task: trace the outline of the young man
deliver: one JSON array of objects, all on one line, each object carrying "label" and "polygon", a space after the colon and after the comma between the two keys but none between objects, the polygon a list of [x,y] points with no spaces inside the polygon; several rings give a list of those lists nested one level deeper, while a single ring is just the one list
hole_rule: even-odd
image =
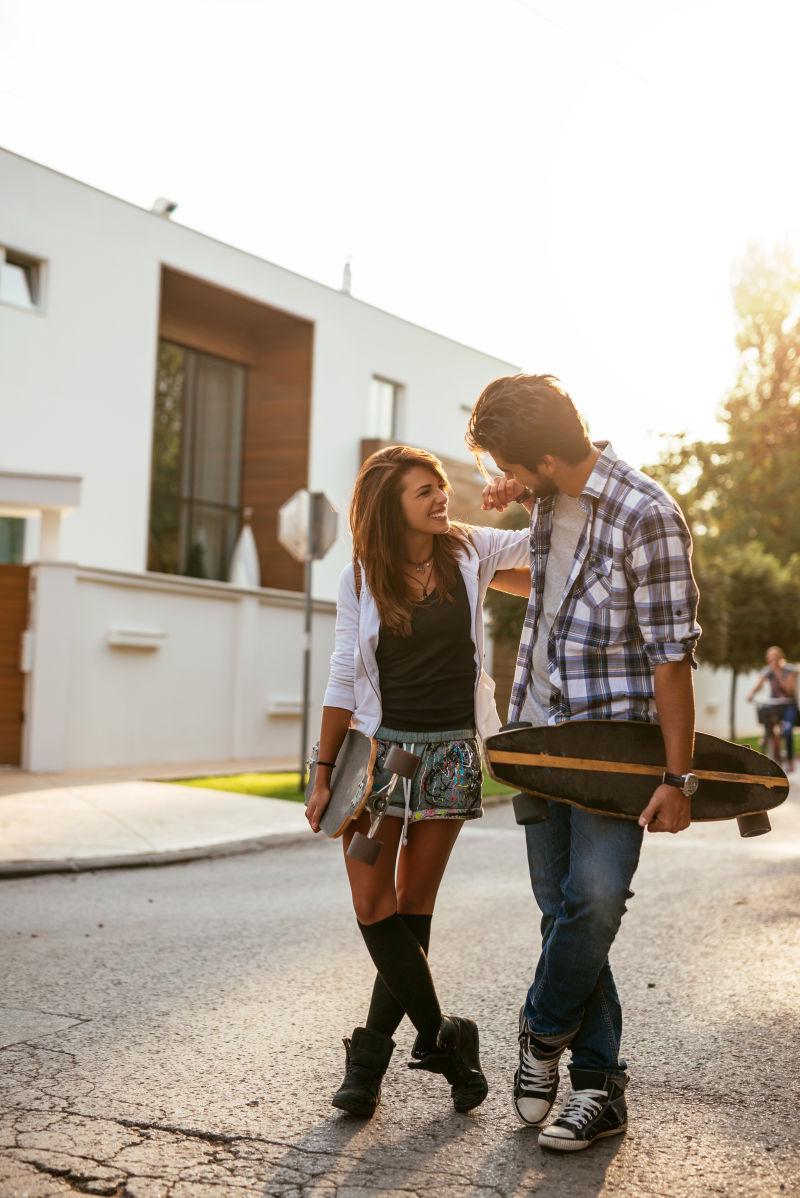
[{"label": "young man", "polygon": [[506,478],[485,488],[484,507],[501,510],[514,499],[532,510],[530,591],[509,710],[509,722],[526,720],[536,725],[608,718],[660,723],[666,748],[666,770],[638,824],[596,815],[552,802],[546,822],[525,827],[532,889],[542,913],[542,951],[519,1020],[519,1064],[514,1081],[514,1105],[522,1122],[540,1128],[551,1111],[558,1089],[560,1056],[570,1046],[571,1091],[558,1117],[538,1134],[541,1146],[570,1152],[587,1147],[596,1139],[626,1131],[626,1063],[620,1057],[621,1007],[607,957],[629,899],[644,832],[679,832],[691,821],[690,795],[698,782],[690,772],[694,740],[693,651],[701,630],[696,622],[698,594],[691,568],[691,538],[677,504],[657,483],[617,458],[608,442],[592,443],[571,400],[554,377],[517,375],[496,380],[486,388],[474,407],[466,440],[473,452],[488,451]]}]

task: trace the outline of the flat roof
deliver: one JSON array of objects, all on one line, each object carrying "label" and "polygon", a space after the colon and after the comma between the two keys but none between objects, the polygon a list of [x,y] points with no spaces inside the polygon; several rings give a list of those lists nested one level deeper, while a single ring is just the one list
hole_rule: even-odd
[{"label": "flat roof", "polygon": [[0,146],[0,152],[27,164],[50,173],[120,204],[132,209],[138,213],[168,224],[242,255],[256,262],[262,263],[324,290],[447,341],[458,346],[480,354],[516,371],[521,369],[507,360],[432,329],[363,300],[323,282],[261,257],[251,252],[168,217],[154,212],[139,205],[47,165]]}]

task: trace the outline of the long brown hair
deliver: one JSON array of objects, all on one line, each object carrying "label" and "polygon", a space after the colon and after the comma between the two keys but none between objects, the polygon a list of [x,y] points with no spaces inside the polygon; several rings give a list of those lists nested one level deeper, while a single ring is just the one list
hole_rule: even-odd
[{"label": "long brown hair", "polygon": [[[441,462],[430,452],[403,445],[378,450],[364,462],[357,477],[350,509],[350,521],[354,558],[362,563],[368,585],[375,599],[382,624],[394,632],[408,636],[411,632],[411,616],[415,600],[404,572],[405,545],[404,540],[405,525],[400,498],[405,474],[415,465],[433,470],[441,487],[450,495],[452,489]],[[433,560],[437,578],[438,602],[451,601],[459,567],[458,556],[470,542],[467,526],[452,522],[447,533],[433,535]]]}]

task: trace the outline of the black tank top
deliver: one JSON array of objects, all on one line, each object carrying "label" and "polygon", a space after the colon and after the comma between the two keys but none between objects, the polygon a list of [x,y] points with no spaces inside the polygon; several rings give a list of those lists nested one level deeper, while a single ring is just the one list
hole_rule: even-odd
[{"label": "black tank top", "polygon": [[440,731],[474,727],[475,647],[472,640],[469,604],[463,577],[458,570],[451,600],[440,602],[436,591],[414,606],[411,619],[413,632],[407,638],[381,626],[376,654],[382,700],[382,724],[398,731]]}]

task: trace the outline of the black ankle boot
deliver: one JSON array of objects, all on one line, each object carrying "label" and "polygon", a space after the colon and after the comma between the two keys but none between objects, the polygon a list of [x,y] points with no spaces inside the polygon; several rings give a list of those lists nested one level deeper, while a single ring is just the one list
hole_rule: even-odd
[{"label": "black ankle boot", "polygon": [[331,1100],[333,1106],[358,1116],[371,1117],[380,1101],[382,1079],[388,1067],[395,1044],[391,1038],[380,1032],[357,1026],[351,1039],[343,1039],[346,1053],[346,1070],[343,1083]]},{"label": "black ankle boot", "polygon": [[451,1096],[456,1111],[464,1113],[480,1105],[488,1094],[488,1084],[481,1068],[479,1056],[479,1039],[477,1026],[472,1020],[451,1016],[444,1016],[438,1033],[436,1048],[430,1052],[421,1048],[418,1036],[411,1054],[416,1059],[409,1063],[409,1067],[442,1074],[451,1085]]}]

